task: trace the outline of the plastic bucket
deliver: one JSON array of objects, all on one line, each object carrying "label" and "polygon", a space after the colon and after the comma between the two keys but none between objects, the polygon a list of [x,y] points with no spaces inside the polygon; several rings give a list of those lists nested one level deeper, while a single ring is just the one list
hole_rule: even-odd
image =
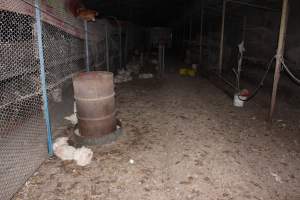
[{"label": "plastic bucket", "polygon": [[248,97],[242,96],[241,97],[238,93],[234,95],[233,104],[235,107],[244,107],[244,103],[247,98]]}]

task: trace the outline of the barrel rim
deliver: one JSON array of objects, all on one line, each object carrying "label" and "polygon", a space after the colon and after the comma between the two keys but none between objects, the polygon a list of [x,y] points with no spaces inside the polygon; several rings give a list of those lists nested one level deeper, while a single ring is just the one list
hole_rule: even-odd
[{"label": "barrel rim", "polygon": [[[79,79],[84,78],[84,80],[93,80],[94,77],[98,75],[106,76],[107,77],[111,78],[113,77],[113,73],[112,72],[102,71],[92,71],[90,72],[81,72],[77,74],[73,77],[74,80],[78,80]],[[88,78],[91,77],[91,79]]]},{"label": "barrel rim", "polygon": [[77,101],[87,102],[100,101],[111,99],[114,100],[115,92],[112,93],[112,94],[105,96],[100,96],[96,98],[90,98],[78,97],[74,95],[74,99]]}]

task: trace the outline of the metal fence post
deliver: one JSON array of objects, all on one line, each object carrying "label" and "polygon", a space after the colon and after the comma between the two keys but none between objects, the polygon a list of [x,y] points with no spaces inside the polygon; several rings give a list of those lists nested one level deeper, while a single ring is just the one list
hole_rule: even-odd
[{"label": "metal fence post", "polygon": [[202,60],[202,49],[203,35],[204,15],[204,4],[202,0],[201,3],[201,16],[200,27],[200,31],[199,46],[199,64],[201,64]]},{"label": "metal fence post", "polygon": [[125,40],[124,55],[124,59],[123,63],[124,61],[124,66],[126,66],[128,58],[128,47],[129,33],[129,25],[127,22],[126,30],[125,35],[126,33]]},{"label": "metal fence post", "polygon": [[120,22],[118,21],[117,21],[119,24],[119,35],[120,45],[119,49],[120,47],[119,51],[120,61],[119,66],[120,70],[121,70],[123,66],[122,63],[122,59],[123,61],[122,56],[122,27]]},{"label": "metal fence post", "polygon": [[219,75],[223,74],[222,73],[223,58],[224,44],[224,34],[225,24],[226,12],[226,8],[227,0],[223,0],[222,18],[221,33],[220,43],[219,56],[219,65],[218,63],[219,70],[218,68],[219,72]]},{"label": "metal fence post", "polygon": [[110,64],[109,49],[109,39],[108,26],[106,22],[105,27],[105,31],[106,47],[106,67],[107,71],[110,71]]},{"label": "metal fence post", "polygon": [[88,27],[86,19],[84,22],[85,36],[85,42],[86,58],[86,71],[90,71],[90,68],[89,63],[90,65],[89,58],[89,49],[88,44],[89,46],[88,39]]},{"label": "metal fence post", "polygon": [[189,42],[193,41],[192,40],[192,32],[193,18],[191,14],[189,24]]},{"label": "metal fence post", "polygon": [[51,127],[50,116],[48,106],[47,87],[45,71],[44,50],[43,50],[42,29],[41,15],[40,8],[40,2],[39,0],[35,0],[35,6],[36,26],[37,42],[39,55],[40,71],[40,77],[42,93],[43,103],[43,108],[47,131],[48,149],[48,153],[51,157],[53,154],[52,133]]},{"label": "metal fence post", "polygon": [[162,74],[166,73],[165,72],[165,45],[163,45],[162,48]]}]

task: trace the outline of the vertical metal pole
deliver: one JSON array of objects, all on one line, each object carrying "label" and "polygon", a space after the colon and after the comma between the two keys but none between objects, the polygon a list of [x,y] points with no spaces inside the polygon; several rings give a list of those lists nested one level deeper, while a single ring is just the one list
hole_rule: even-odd
[{"label": "vertical metal pole", "polygon": [[51,157],[53,154],[53,149],[52,134],[50,117],[48,105],[47,88],[46,78],[45,71],[44,50],[43,50],[42,29],[41,15],[40,8],[40,4],[39,0],[35,0],[35,8],[36,26],[37,42],[39,55],[40,71],[40,77],[42,93],[43,103],[43,107],[44,115],[47,131],[48,151],[48,153]]},{"label": "vertical metal pole", "polygon": [[162,45],[162,74],[164,74],[165,70],[165,45]]},{"label": "vertical metal pole", "polygon": [[120,59],[120,61],[119,66],[121,70],[122,68],[122,28],[120,23],[118,20],[119,26],[119,33],[120,45],[119,49],[120,48],[119,53]]},{"label": "vertical metal pole", "polygon": [[189,40],[191,43],[192,39],[192,16],[190,16],[189,30]]},{"label": "vertical metal pole", "polygon": [[158,49],[159,63],[159,74],[161,77],[162,69],[162,61],[163,63],[162,58],[162,49],[161,44],[158,44]]},{"label": "vertical metal pole", "polygon": [[106,70],[109,71],[110,71],[110,64],[109,49],[109,41],[108,26],[106,22],[105,27],[105,31],[106,47]]},{"label": "vertical metal pole", "polygon": [[204,14],[204,9],[203,0],[202,0],[201,5],[201,18],[200,27],[200,31],[199,46],[199,63],[203,62],[202,61],[202,50],[203,34],[203,30]]},{"label": "vertical metal pole", "polygon": [[182,12],[184,13],[183,20],[183,34],[182,47],[185,48],[185,44],[186,32],[186,16],[185,11],[186,13],[185,9],[186,11],[186,4],[184,1],[183,5],[184,3],[183,7],[183,11]]},{"label": "vertical metal pole", "polygon": [[223,4],[222,19],[221,35],[220,44],[219,61],[219,75],[221,75],[222,71],[223,57],[224,41],[224,34],[225,24],[226,10],[226,6],[227,0],[223,0]]},{"label": "vertical metal pole", "polygon": [[128,58],[128,47],[129,33],[129,26],[127,22],[126,31],[125,41],[124,54],[124,62],[125,66],[126,66]]},{"label": "vertical metal pole", "polygon": [[288,12],[288,0],[283,0],[282,10],[281,21],[279,36],[277,52],[276,59],[276,64],[274,76],[273,88],[272,93],[271,106],[269,116],[269,120],[271,120],[273,116],[275,108],[277,92],[278,88],[278,82],[279,84],[281,65],[282,65],[281,60],[284,54],[285,39],[287,26]]},{"label": "vertical metal pole", "polygon": [[186,29],[186,24],[185,23],[186,19],[184,15],[183,29],[183,41],[182,39],[183,44],[182,42],[183,47],[185,47],[185,43]]},{"label": "vertical metal pole", "polygon": [[89,66],[90,62],[89,61],[89,49],[88,45],[89,47],[88,38],[88,27],[87,22],[88,21],[84,20],[85,36],[85,42],[86,58],[86,71],[90,71],[90,67]]},{"label": "vertical metal pole", "polygon": [[140,59],[140,66],[144,66],[144,54],[145,53],[141,52]]},{"label": "vertical metal pole", "polygon": [[244,16],[243,21],[243,29],[242,42],[243,40],[245,44],[246,35],[247,27],[247,18],[248,17]]}]

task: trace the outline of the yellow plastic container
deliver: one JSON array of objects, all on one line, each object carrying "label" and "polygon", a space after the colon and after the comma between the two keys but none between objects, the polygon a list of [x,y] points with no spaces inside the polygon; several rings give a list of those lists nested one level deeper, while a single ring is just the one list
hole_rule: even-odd
[{"label": "yellow plastic container", "polygon": [[187,74],[191,77],[195,77],[196,75],[196,70],[194,69],[188,69]]},{"label": "yellow plastic container", "polygon": [[179,70],[179,74],[182,76],[186,76],[188,74],[187,71],[189,69],[185,68],[182,68]]},{"label": "yellow plastic container", "polygon": [[182,68],[179,70],[179,74],[182,76],[186,76],[195,77],[196,75],[197,70],[196,69],[188,68]]}]

